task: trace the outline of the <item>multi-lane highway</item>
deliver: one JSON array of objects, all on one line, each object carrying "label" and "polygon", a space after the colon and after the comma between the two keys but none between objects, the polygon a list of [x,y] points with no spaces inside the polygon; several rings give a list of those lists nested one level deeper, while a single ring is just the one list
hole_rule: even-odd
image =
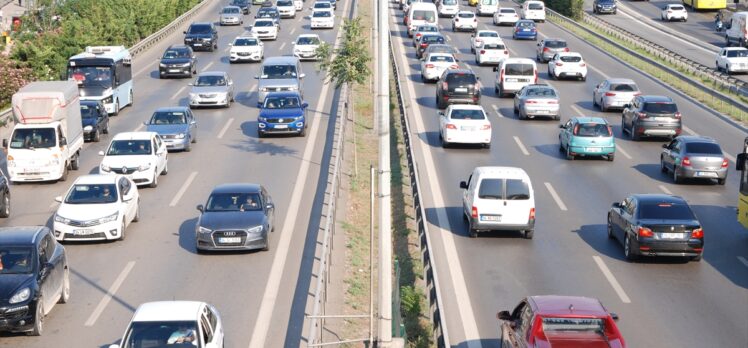
[{"label": "multi-lane highway", "polygon": [[[573,116],[587,115],[605,117],[613,126],[618,148],[615,162],[592,160],[567,161],[558,151],[558,121],[542,120],[520,121],[513,115],[511,98],[496,98],[493,86],[495,74],[490,67],[477,67],[470,52],[469,33],[452,33],[450,19],[440,18],[439,24],[449,43],[459,49],[461,64],[474,70],[482,81],[482,105],[492,121],[493,144],[490,150],[471,148],[444,149],[440,146],[434,85],[421,82],[418,62],[402,21],[402,13],[393,6],[391,28],[395,57],[400,69],[416,154],[433,247],[432,256],[440,273],[440,289],[445,305],[441,313],[446,318],[452,347],[499,347],[499,327],[496,312],[514,307],[523,296],[548,294],[580,295],[598,298],[612,311],[620,315],[619,327],[630,347],[701,346],[745,347],[748,343],[748,267],[743,261],[748,255],[748,235],[736,221],[737,175],[731,172],[725,186],[695,182],[677,185],[659,171],[660,140],[633,142],[621,134],[619,112],[602,113],[592,106],[591,95],[595,85],[608,77],[623,77],[635,80],[644,93],[672,96],[683,115],[684,133],[714,137],[731,156],[738,152],[746,131],[716,116],[712,112],[665,85],[627,66],[549,22],[539,24],[540,38],[555,37],[567,39],[571,50],[582,53],[589,68],[587,82],[548,80],[546,64],[538,64],[540,82],[550,84],[560,91],[562,122]],[[611,204],[631,193],[672,193],[686,198],[704,225],[706,242],[704,260],[700,263],[660,258],[631,263],[625,261],[621,246],[606,237],[606,213]],[[537,220],[534,240],[525,240],[517,233],[493,233],[477,239],[469,238],[461,214],[461,191],[458,186],[477,165],[499,165],[521,167],[531,176],[536,196]],[[535,58],[535,41],[512,41],[510,27],[493,27],[490,17],[482,17],[478,28],[498,30],[513,57]],[[465,2],[459,2],[462,9],[475,10]],[[729,156],[731,171],[735,157]]]},{"label": "multi-lane highway", "polygon": [[[160,178],[158,189],[141,188],[141,221],[128,227],[127,240],[108,243],[65,243],[71,274],[72,298],[69,303],[56,306],[45,321],[45,334],[39,338],[5,333],[0,340],[0,347],[99,347],[118,342],[135,309],[143,302],[162,300],[198,300],[213,304],[222,315],[227,347],[299,347],[320,213],[334,123],[336,90],[324,82],[324,75],[316,73],[314,63],[302,63],[307,77],[303,80],[304,97],[309,104],[311,120],[306,137],[280,137],[257,139],[257,81],[253,77],[259,74],[259,64],[228,64],[228,44],[238,35],[246,33],[258,7],[254,6],[251,14],[245,17],[244,26],[219,27],[219,50],[213,53],[198,52],[199,71],[228,71],[235,82],[236,102],[228,109],[200,109],[195,111],[198,124],[198,141],[190,153],[169,153],[169,174]],[[213,186],[230,182],[253,182],[265,185],[275,201],[277,226],[270,237],[270,252],[199,254],[195,251],[194,226],[198,213],[194,206],[204,203]],[[158,79],[158,59],[169,44],[183,43],[182,29],[136,58],[133,64],[135,104],[111,120],[110,136],[102,137],[102,142],[85,144],[78,175],[96,172],[101,159],[98,155],[115,133],[144,129],[142,124],[158,106],[187,105],[189,79]],[[0,222],[4,226],[49,224],[57,205],[53,198],[64,193],[75,178],[72,174],[66,183],[13,185],[12,216]],[[294,39],[301,33],[310,32],[306,8],[293,19],[283,19],[279,39],[265,42],[265,57],[291,54]],[[353,0],[339,4],[335,30],[316,31],[323,40],[333,44],[343,16],[347,17]],[[202,9],[195,21],[217,21],[217,12],[229,1],[215,1]]]}]

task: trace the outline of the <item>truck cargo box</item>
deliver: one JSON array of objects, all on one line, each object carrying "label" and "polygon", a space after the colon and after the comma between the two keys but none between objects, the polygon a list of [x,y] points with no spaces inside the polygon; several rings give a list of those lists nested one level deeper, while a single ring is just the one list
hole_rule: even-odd
[{"label": "truck cargo box", "polygon": [[39,81],[29,83],[12,96],[12,107],[14,119],[16,123],[27,124],[40,124],[67,119],[77,120],[80,126],[80,116],[74,116],[70,117],[70,115],[80,115],[79,93],[76,83],[72,81]]}]

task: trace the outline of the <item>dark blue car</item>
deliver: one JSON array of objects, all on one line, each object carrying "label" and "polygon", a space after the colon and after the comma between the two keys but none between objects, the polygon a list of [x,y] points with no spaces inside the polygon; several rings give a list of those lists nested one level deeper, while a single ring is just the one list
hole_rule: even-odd
[{"label": "dark blue car", "polygon": [[84,140],[99,142],[101,134],[109,134],[109,116],[103,104],[100,100],[81,100],[80,103],[82,122],[82,126],[84,131]]},{"label": "dark blue car", "polygon": [[298,92],[272,92],[267,94],[261,107],[258,119],[258,136],[263,137],[270,133],[285,134],[295,134],[299,136],[305,136],[305,130],[307,126],[306,111],[308,104],[304,102],[301,96]]},{"label": "dark blue car", "polygon": [[513,31],[513,39],[517,40],[518,39],[524,39],[537,40],[537,28],[535,22],[532,20],[518,20],[515,24]]}]

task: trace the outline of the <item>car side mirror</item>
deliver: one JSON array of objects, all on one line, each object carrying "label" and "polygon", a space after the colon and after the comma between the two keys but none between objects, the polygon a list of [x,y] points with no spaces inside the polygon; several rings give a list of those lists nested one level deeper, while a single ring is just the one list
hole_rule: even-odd
[{"label": "car side mirror", "polygon": [[183,34],[187,34],[187,31],[183,31]]},{"label": "car side mirror", "polygon": [[612,205],[613,208],[620,208],[622,207],[620,202],[614,202]]},{"label": "car side mirror", "polygon": [[188,83],[188,86],[194,86],[194,83]]},{"label": "car side mirror", "polygon": [[148,125],[149,125],[148,121],[143,121],[143,125],[147,126]]},{"label": "car side mirror", "polygon": [[200,204],[196,206],[196,209],[201,212],[204,212],[204,206],[201,204]]},{"label": "car side mirror", "polygon": [[507,321],[512,320],[511,313],[508,311],[504,310],[497,313],[497,319]]},{"label": "car side mirror", "polygon": [[266,205],[266,209],[269,210],[274,209],[274,205],[273,203],[269,203]]},{"label": "car side mirror", "polygon": [[303,102],[301,105],[302,108],[306,108],[310,105],[306,102]]},{"label": "car side mirror", "polygon": [[662,146],[661,147],[665,149],[668,149],[669,147],[669,145],[667,144],[662,144]]},{"label": "car side mirror", "polygon": [[56,196],[54,199],[56,202],[61,203],[62,201],[62,196]]},{"label": "car side mirror", "polygon": [[493,67],[493,69],[491,69],[495,72],[498,72],[498,67]]},{"label": "car side mirror", "polygon": [[736,170],[740,171],[741,170],[745,169],[746,161],[748,154],[746,153],[741,153],[740,155],[739,153],[736,159]]},{"label": "car side mirror", "polygon": [[257,74],[256,76],[255,74],[254,79],[259,79],[260,78]]},{"label": "car side mirror", "polygon": [[7,139],[3,139],[2,142],[2,146],[3,148],[7,148],[8,146],[8,141]]},{"label": "car side mirror", "polygon": [[191,120],[193,121],[190,121],[190,125],[196,125],[196,121],[195,120]]},{"label": "car side mirror", "polygon": [[230,86],[234,85],[233,84],[233,81],[229,81],[228,84]]},{"label": "car side mirror", "polygon": [[100,156],[104,156],[105,155],[104,151],[99,151],[98,154]]},{"label": "car side mirror", "polygon": [[60,146],[66,146],[67,144],[66,138],[64,137],[63,137],[59,139]]},{"label": "car side mirror", "polygon": [[559,128],[564,129],[566,128],[564,124],[559,124]]},{"label": "car side mirror", "polygon": [[459,185],[460,188],[463,189],[467,189],[468,187],[467,182],[465,181],[461,181]]},{"label": "car side mirror", "polygon": [[304,78],[305,77],[305,73],[301,73],[300,75],[299,73],[299,78]]},{"label": "car side mirror", "polygon": [[618,321],[619,320],[619,316],[615,313],[609,313],[611,317],[614,321]]}]

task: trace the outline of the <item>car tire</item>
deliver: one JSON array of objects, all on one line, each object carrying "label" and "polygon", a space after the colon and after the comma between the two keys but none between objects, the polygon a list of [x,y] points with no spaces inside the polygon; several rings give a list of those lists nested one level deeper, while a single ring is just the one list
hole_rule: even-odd
[{"label": "car tire", "polygon": [[158,177],[159,175],[154,172],[154,175],[152,181],[149,185],[150,188],[156,188],[158,185]]},{"label": "car tire", "polygon": [[440,135],[440,141],[442,148],[449,148],[450,144],[450,143],[445,140],[441,135],[441,132]]},{"label": "car tire", "polygon": [[605,106],[604,101],[603,102],[601,98],[601,102],[599,104],[601,111],[602,112],[607,112],[608,110],[609,109]]},{"label": "car tire", "polygon": [[73,170],[79,170],[80,166],[80,156],[79,154],[75,154],[72,159],[70,164],[70,168]]},{"label": "car tire", "polygon": [[118,99],[114,101],[116,102],[115,103],[114,110],[112,114],[112,116],[116,116],[119,115],[120,109],[120,105]]},{"label": "car tire", "polygon": [[161,172],[160,175],[167,175],[168,173],[168,159],[165,164],[164,168]]},{"label": "car tire", "polygon": [[[719,185],[725,185],[726,182],[726,178],[721,178],[723,179],[717,179],[718,186]],[[3,216],[1,215],[0,215],[1,218]],[[4,213],[4,210],[3,211]]]},{"label": "car tire", "polygon": [[661,173],[667,173],[668,171],[668,170],[662,157],[661,156],[660,163],[660,169]]},{"label": "car tire", "polygon": [[608,215],[607,228],[607,235],[609,239],[615,239],[615,237],[613,233],[613,229],[612,224],[610,219],[610,215]]},{"label": "car tire", "polygon": [[99,142],[100,140],[100,133],[98,129],[96,130],[95,130],[93,135],[92,137],[92,141],[95,142]]},{"label": "car tire", "polygon": [[486,149],[490,149],[491,147],[491,143],[484,143],[483,146]]},{"label": "car tire", "polygon": [[566,159],[569,160],[573,161],[575,159],[575,155],[572,154],[569,147],[567,145],[565,153],[566,155]]},{"label": "car tire", "polygon": [[300,132],[299,132],[298,136],[301,137],[305,137],[306,133],[306,125],[304,125],[304,126]]},{"label": "car tire", "polygon": [[674,167],[672,173],[673,182],[676,184],[679,184],[681,181],[680,175],[679,177],[677,170],[677,167]]},{"label": "car tire", "polygon": [[640,136],[636,131],[636,125],[632,123],[632,124],[629,130],[629,134],[632,140],[634,141],[638,141],[640,140]]},{"label": "car tire", "polygon": [[532,229],[528,229],[530,230],[524,230],[523,233],[523,237],[526,239],[532,239],[534,234],[534,230]]},{"label": "car tire", "polygon": [[270,236],[266,237],[265,242],[265,247],[264,247],[260,250],[265,251],[269,251],[269,237]]},{"label": "car tire", "polygon": [[514,115],[519,115],[519,109],[515,106],[514,105],[513,110]]},{"label": "car tire", "polygon": [[63,282],[60,298],[58,302],[58,303],[63,304],[68,303],[70,299],[70,288],[69,269],[66,268],[64,271]]},{"label": "car tire", "polygon": [[477,238],[478,236],[477,230],[473,229],[472,224],[472,223],[468,218],[468,234],[470,238]]},{"label": "car tire", "polygon": [[138,200],[136,208],[136,213],[134,217],[133,218],[132,222],[139,222],[140,220],[140,204],[139,200]]},{"label": "car tire", "polygon": [[635,261],[638,257],[638,256],[631,248],[631,242],[629,234],[627,232],[624,239],[624,255],[627,261]]},{"label": "car tire", "polygon": [[582,82],[586,82],[586,76],[582,76],[581,79]]},{"label": "car tire", "polygon": [[696,256],[693,256],[689,259],[692,261],[696,262],[700,262],[702,259],[702,254],[700,254]]},{"label": "car tire", "polygon": [[67,181],[68,175],[68,164],[64,165],[63,172],[61,176],[58,180],[58,181],[63,182]]},{"label": "car tire", "polygon": [[107,125],[102,131],[103,134],[109,134],[109,125],[107,121]]},{"label": "car tire", "polygon": [[40,295],[37,299],[36,308],[36,313],[34,319],[34,324],[32,328],[28,333],[28,335],[33,336],[41,336],[43,332],[44,320],[44,316],[43,299]]},{"label": "car tire", "polygon": [[10,195],[9,191],[5,191],[3,194],[2,201],[2,205],[0,211],[0,218],[6,218],[10,216],[10,210],[11,206],[10,199]]},{"label": "car tire", "polygon": [[562,145],[561,140],[559,136],[559,151],[560,153],[564,153],[565,151],[563,144]]},{"label": "car tire", "polygon": [[191,141],[186,144],[184,148],[184,152],[191,152],[191,145],[192,141]]},{"label": "car tire", "polygon": [[553,118],[555,120],[560,120],[560,115],[558,114],[556,115],[554,115]]},{"label": "car tire", "polygon": [[596,100],[595,97],[594,92],[592,96],[592,101],[593,107],[598,107],[599,105]]},{"label": "car tire", "polygon": [[120,241],[124,241],[126,237],[126,225],[124,219],[123,220],[121,226],[120,235],[119,239]]},{"label": "car tire", "polygon": [[607,155],[607,161],[611,161],[610,162],[614,161],[615,157],[615,154],[613,153]]}]

